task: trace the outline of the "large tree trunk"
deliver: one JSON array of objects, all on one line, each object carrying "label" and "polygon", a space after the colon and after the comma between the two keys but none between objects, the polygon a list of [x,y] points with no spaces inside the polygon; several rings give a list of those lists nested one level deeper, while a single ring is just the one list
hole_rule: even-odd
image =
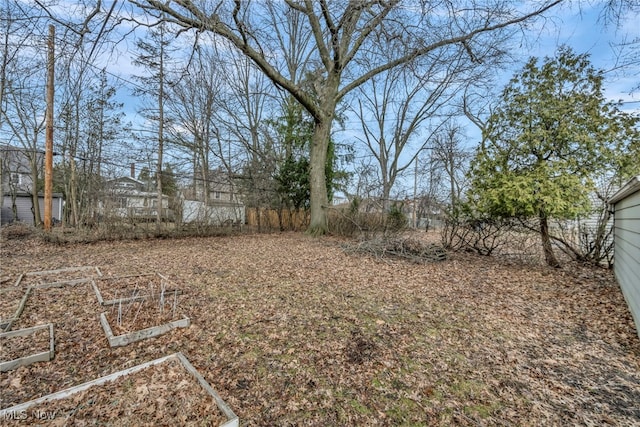
[{"label": "large tree trunk", "polygon": [[318,235],[325,234],[328,230],[328,218],[327,213],[328,199],[325,169],[330,135],[331,123],[331,118],[325,120],[317,121],[315,126],[310,154],[310,214],[311,214],[308,232],[313,235]]},{"label": "large tree trunk", "polygon": [[546,262],[548,266],[556,268],[561,267],[553,251],[553,250],[549,233],[548,217],[542,211],[539,216],[540,226],[540,232],[542,244]]}]

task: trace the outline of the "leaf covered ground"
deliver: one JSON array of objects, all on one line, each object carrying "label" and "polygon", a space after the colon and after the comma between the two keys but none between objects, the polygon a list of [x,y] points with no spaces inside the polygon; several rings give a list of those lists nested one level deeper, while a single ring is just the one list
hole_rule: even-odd
[{"label": "leaf covered ground", "polygon": [[86,265],[97,266],[106,277],[133,274],[162,273],[183,290],[179,307],[191,320],[191,327],[112,350],[99,324],[100,308],[87,285],[40,290],[42,298],[30,298],[18,326],[42,315],[56,327],[56,359],[0,374],[0,409],[176,352],[180,350],[247,425],[638,425],[640,418],[640,343],[623,297],[610,272],[571,266],[557,270],[506,259],[453,254],[443,261],[422,264],[344,251],[344,242],[330,238],[315,239],[299,234],[279,234],[55,245],[32,239],[2,241],[0,251],[2,287],[9,287],[21,273]]}]

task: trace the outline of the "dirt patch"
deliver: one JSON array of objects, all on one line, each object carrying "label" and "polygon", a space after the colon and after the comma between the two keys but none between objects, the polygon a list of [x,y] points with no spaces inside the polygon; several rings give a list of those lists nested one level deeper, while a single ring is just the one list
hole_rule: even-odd
[{"label": "dirt patch", "polygon": [[178,307],[191,319],[191,326],[120,348],[110,348],[98,321],[102,308],[88,285],[36,290],[13,329],[52,321],[56,325],[56,359],[0,374],[0,407],[4,408],[54,392],[181,350],[246,425],[635,425],[638,419],[637,403],[640,393],[640,343],[623,297],[610,272],[569,265],[563,269],[550,269],[517,260],[455,254],[440,262],[421,264],[390,258],[345,253],[338,239],[314,239],[298,234],[265,235],[101,243],[86,245],[50,246],[29,240],[11,241],[0,248],[4,276],[13,278],[26,271],[52,269],[73,263],[99,266],[106,277],[159,271],[186,291]]}]

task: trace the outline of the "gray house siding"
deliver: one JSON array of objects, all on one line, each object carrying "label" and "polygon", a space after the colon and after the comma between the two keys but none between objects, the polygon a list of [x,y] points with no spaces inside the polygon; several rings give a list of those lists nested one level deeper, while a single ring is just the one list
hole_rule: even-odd
[{"label": "gray house siding", "polygon": [[[21,193],[16,196],[17,217],[14,218],[12,206],[11,195],[4,195],[0,212],[0,224],[3,225],[13,222],[18,221],[32,225],[34,225],[33,219],[32,206],[32,197],[28,194]],[[63,204],[62,194],[55,193],[52,197],[52,217],[56,220],[62,220]],[[39,207],[41,218],[44,218],[44,196],[39,195]]]},{"label": "gray house siding", "polygon": [[614,271],[635,322],[637,331],[640,338],[640,176],[636,176],[609,200],[614,210]]}]

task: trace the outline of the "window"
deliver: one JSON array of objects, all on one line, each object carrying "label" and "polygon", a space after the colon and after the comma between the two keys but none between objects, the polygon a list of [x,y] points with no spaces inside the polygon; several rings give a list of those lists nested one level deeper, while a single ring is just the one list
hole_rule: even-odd
[{"label": "window", "polygon": [[214,191],[213,194],[214,199],[221,199],[221,192],[217,191]]},{"label": "window", "polygon": [[115,187],[117,188],[126,189],[130,189],[135,187],[135,185],[133,183],[129,182],[123,182],[119,181],[121,182],[116,182]]},{"label": "window", "polygon": [[127,198],[123,197],[121,197],[116,199],[116,204],[118,208],[126,208],[127,206]]}]

